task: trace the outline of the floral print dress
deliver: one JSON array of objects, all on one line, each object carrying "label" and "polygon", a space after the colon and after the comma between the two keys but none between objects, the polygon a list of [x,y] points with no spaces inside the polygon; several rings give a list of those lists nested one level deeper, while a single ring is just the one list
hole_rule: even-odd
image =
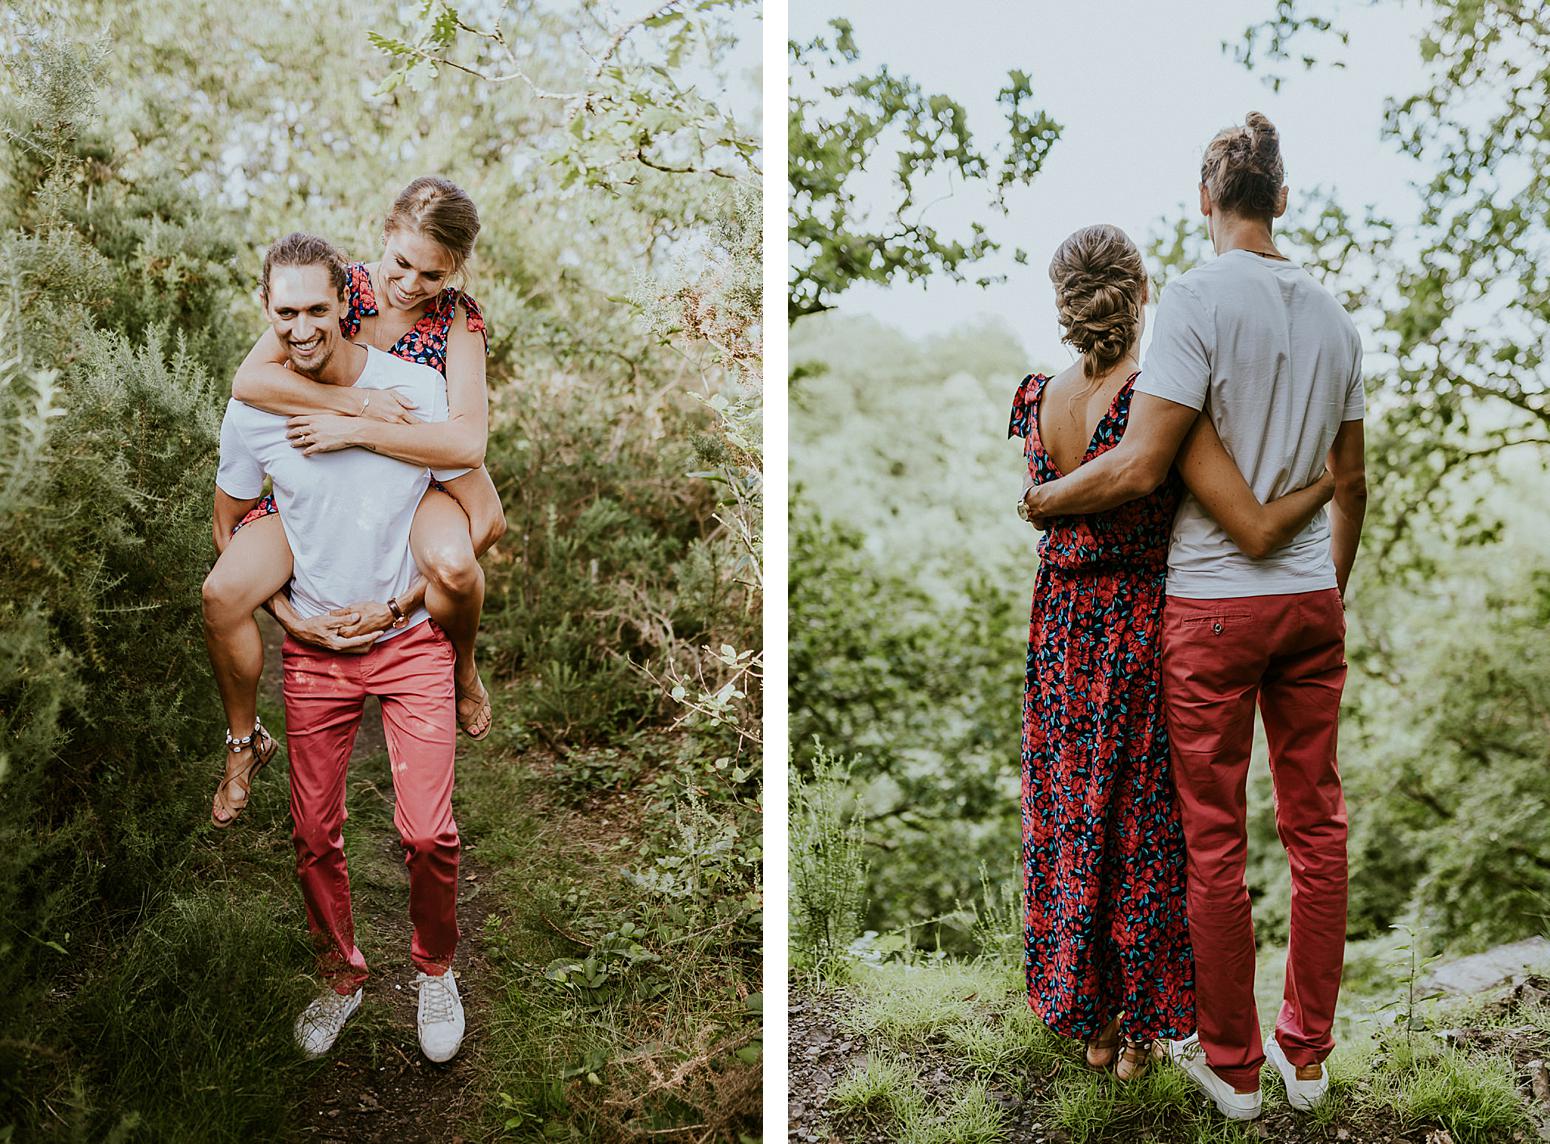
[{"label": "floral print dress", "polygon": [[[1105,512],[1054,519],[1042,536],[1031,612],[1022,731],[1022,809],[1026,980],[1030,1005],[1057,1034],[1093,1039],[1116,1014],[1123,1013],[1122,1033],[1134,1039],[1183,1038],[1195,1029],[1193,965],[1186,924],[1184,840],[1172,783],[1161,693],[1160,640],[1168,541],[1182,491],[1175,475],[1156,492]],[[1037,415],[1047,376],[1025,377],[1014,398],[1008,435],[1023,437],[1031,481],[1042,484],[1062,477],[1040,439]],[[1088,443],[1084,463],[1115,447],[1125,431],[1136,375],[1122,385]]]},{"label": "floral print dress", "polygon": [[[482,334],[488,354],[488,332],[479,307],[473,298],[449,286],[434,297],[418,321],[387,351],[395,356],[433,368],[445,378],[448,341],[457,306],[461,303],[465,309],[467,329]],[[363,318],[377,315],[378,309],[369,271],[365,263],[357,262],[347,266],[346,310],[339,321],[342,334],[351,341],[359,335]],[[272,494],[266,494],[233,527],[233,534],[246,525],[278,511]],[[433,480],[433,486],[445,492],[444,486]]]}]

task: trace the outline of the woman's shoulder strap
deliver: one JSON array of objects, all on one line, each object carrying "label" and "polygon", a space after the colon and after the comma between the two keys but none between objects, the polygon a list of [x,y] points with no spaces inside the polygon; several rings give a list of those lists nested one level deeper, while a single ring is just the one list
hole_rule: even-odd
[{"label": "woman's shoulder strap", "polygon": [[1027,438],[1032,430],[1032,418],[1037,407],[1040,394],[1044,385],[1048,380],[1048,376],[1040,373],[1031,373],[1022,379],[1014,395],[1008,429],[1008,437],[1018,437]]},{"label": "woman's shoulder strap", "polygon": [[347,265],[346,309],[340,323],[342,333],[348,338],[355,338],[360,332],[362,317],[376,315],[377,309],[369,271],[364,263],[358,262]]},{"label": "woman's shoulder strap", "polygon": [[478,304],[473,297],[453,287],[449,287],[442,292],[440,304],[449,333],[451,323],[455,316],[456,308],[460,303],[466,312],[466,325],[469,332],[482,334],[486,352],[489,353],[489,338],[486,321]]}]

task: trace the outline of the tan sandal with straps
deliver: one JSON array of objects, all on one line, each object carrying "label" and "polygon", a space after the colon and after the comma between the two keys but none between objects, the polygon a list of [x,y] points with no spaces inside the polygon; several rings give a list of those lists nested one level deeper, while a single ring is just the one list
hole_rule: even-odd
[{"label": "tan sandal with straps", "polygon": [[1135,1039],[1122,1036],[1120,1050],[1115,1062],[1115,1075],[1117,1080],[1124,1083],[1134,1082],[1145,1076],[1155,1055],[1154,1044],[1151,1039]]},{"label": "tan sandal with straps", "polygon": [[1089,1068],[1096,1070],[1106,1070],[1115,1060],[1115,1051],[1120,1046],[1119,1026],[1120,1016],[1116,1016],[1093,1038],[1085,1041],[1085,1061]]},{"label": "tan sandal with straps", "polygon": [[[262,726],[256,718],[253,732],[241,739],[234,737],[228,728],[226,736],[227,757],[247,751],[249,755],[248,765],[236,772],[224,775],[212,801],[211,820],[213,826],[219,829],[227,828],[237,819],[248,804],[253,783],[261,769],[270,762],[279,749],[279,744]],[[234,788],[240,796],[240,803],[231,795]]]},{"label": "tan sandal with straps", "polygon": [[[459,727],[472,739],[478,741],[487,737],[493,725],[491,697],[487,687],[483,683],[479,678],[480,696],[477,701],[479,705],[472,716],[465,720],[460,710],[456,713]],[[455,688],[455,706],[460,705],[465,701],[472,699],[472,694]]]}]

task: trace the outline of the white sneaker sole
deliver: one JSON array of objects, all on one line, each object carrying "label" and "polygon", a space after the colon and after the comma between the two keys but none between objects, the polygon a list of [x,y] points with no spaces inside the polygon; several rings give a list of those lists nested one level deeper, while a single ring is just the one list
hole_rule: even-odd
[{"label": "white sneaker sole", "polygon": [[1272,1038],[1265,1045],[1265,1055],[1282,1078],[1288,1103],[1295,1111],[1306,1112],[1315,1111],[1329,1095],[1327,1066],[1324,1070],[1324,1080],[1316,1095],[1310,1096],[1304,1090],[1308,1085],[1318,1083],[1297,1080],[1295,1067],[1286,1057],[1276,1040]]},{"label": "white sneaker sole", "polygon": [[[1187,1063],[1185,1057],[1170,1050],[1169,1057],[1189,1078],[1199,1092],[1207,1097],[1225,1118],[1236,1121],[1251,1121],[1259,1118],[1264,1110],[1262,1098],[1259,1093],[1252,1094],[1252,1105],[1243,1105],[1227,1102],[1226,1096],[1218,1090],[1217,1086],[1225,1087],[1226,1083],[1212,1071],[1203,1057],[1198,1058],[1196,1067],[1205,1070],[1205,1074],[1197,1073],[1191,1062]],[[1242,1094],[1246,1099],[1251,1094]]]}]

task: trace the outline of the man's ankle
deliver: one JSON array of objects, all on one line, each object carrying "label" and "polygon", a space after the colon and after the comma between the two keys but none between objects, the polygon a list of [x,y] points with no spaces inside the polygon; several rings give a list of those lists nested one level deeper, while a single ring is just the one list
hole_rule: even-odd
[{"label": "man's ankle", "polygon": [[1311,1065],[1296,1066],[1296,1078],[1300,1081],[1315,1081],[1320,1079],[1323,1074],[1322,1064],[1315,1063]]}]

